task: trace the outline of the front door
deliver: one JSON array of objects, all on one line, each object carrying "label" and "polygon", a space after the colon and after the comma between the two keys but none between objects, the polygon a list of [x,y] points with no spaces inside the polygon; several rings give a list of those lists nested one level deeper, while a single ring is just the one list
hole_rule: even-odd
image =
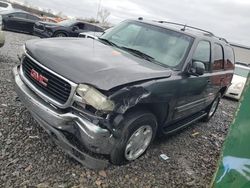
[{"label": "front door", "polygon": [[182,76],[181,81],[179,86],[179,91],[173,116],[173,120],[179,120],[183,119],[204,109],[205,107],[206,101],[209,96],[207,95],[209,92],[209,88],[211,88],[211,77],[210,79],[211,72],[210,74],[211,68],[211,45],[209,41],[208,41],[203,40],[198,43],[195,51],[193,55],[192,62],[197,61],[204,63],[205,67],[205,72],[202,76],[184,75]]}]

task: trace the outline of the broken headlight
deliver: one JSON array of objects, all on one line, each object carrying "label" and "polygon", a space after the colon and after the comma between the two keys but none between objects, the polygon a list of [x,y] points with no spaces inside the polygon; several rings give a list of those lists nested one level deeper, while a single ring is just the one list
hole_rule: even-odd
[{"label": "broken headlight", "polygon": [[106,112],[113,111],[115,106],[113,101],[109,100],[108,98],[96,89],[90,86],[84,84],[80,84],[76,90],[77,94],[81,96],[83,104],[84,103],[90,105],[96,109],[97,110],[103,111]]}]

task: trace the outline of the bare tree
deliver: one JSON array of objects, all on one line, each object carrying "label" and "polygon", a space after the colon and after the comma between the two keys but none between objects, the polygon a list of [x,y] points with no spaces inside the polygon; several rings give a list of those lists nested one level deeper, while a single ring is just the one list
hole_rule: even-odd
[{"label": "bare tree", "polygon": [[100,19],[100,23],[103,25],[106,25],[108,23],[107,20],[111,13],[106,9],[103,8],[99,10],[97,16],[98,14],[98,19]]}]

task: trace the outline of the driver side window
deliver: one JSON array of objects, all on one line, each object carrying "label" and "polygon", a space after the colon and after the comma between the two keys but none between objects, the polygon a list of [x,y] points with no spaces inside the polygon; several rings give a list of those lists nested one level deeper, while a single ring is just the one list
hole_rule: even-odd
[{"label": "driver side window", "polygon": [[210,64],[211,58],[210,59],[211,55],[211,46],[210,42],[206,41],[200,41],[198,44],[196,49],[193,55],[193,60],[192,58],[193,63],[195,61],[199,61],[203,63],[204,63],[205,67],[205,71],[208,72],[210,69],[211,62]]}]

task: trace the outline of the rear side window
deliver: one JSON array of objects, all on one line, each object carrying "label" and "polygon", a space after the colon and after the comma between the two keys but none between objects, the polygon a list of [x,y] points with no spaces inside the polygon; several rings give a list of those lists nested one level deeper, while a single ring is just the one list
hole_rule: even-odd
[{"label": "rear side window", "polygon": [[37,17],[32,15],[27,15],[27,17],[29,20],[38,21],[41,19]]},{"label": "rear side window", "polygon": [[209,71],[210,67],[210,61],[211,51],[211,47],[210,42],[206,41],[200,41],[198,44],[193,56],[193,61],[199,61],[204,63],[206,70],[207,71]]},{"label": "rear side window", "polygon": [[214,49],[214,57],[213,70],[219,70],[224,69],[224,62],[223,53],[223,49],[221,45],[216,43],[215,42]]},{"label": "rear side window", "polygon": [[101,28],[96,26],[94,26],[95,28],[94,27],[95,30],[93,31],[101,32],[105,31]]},{"label": "rear side window", "polygon": [[86,29],[86,25],[88,24],[82,23],[78,23],[74,26],[76,26],[81,30],[82,30]]},{"label": "rear side window", "polygon": [[98,31],[96,26],[90,24],[86,24],[86,28],[84,29],[91,31]]},{"label": "rear side window", "polygon": [[86,24],[85,23],[85,28],[83,29],[87,30],[92,31],[93,29],[92,25]]}]

